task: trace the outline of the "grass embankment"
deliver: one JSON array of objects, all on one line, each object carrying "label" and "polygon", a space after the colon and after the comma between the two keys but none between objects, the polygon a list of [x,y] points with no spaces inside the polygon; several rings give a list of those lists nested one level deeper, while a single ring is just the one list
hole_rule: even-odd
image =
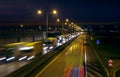
[{"label": "grass embankment", "polygon": [[[114,38],[102,36],[94,36],[92,40],[92,43],[94,47],[97,51],[97,52],[101,59],[105,67],[109,70],[108,64],[108,60],[111,59],[113,60],[114,63],[114,60],[119,59],[120,59],[120,48],[118,44],[120,43],[116,41],[119,41],[120,38]],[[100,44],[96,44],[96,40],[100,40]],[[115,64],[114,65],[115,67]]]}]

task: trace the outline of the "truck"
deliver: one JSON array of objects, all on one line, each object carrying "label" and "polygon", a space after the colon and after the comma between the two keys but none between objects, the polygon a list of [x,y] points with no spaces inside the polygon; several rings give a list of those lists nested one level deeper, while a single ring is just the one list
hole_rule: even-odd
[{"label": "truck", "polygon": [[49,37],[47,38],[45,38],[44,41],[46,45],[54,46],[54,48],[57,44],[57,38]]},{"label": "truck", "polygon": [[18,53],[19,58],[18,61],[20,61],[24,59],[30,60],[36,57],[41,55],[43,51],[43,42],[42,41],[39,41],[35,42],[31,42],[24,44],[24,46],[20,48],[19,49],[19,55]]},{"label": "truck", "polygon": [[12,61],[16,59],[15,51],[16,53],[16,51],[19,47],[20,46],[24,44],[26,42],[18,42],[20,43],[15,43],[5,44],[0,46],[0,62],[7,61]]}]

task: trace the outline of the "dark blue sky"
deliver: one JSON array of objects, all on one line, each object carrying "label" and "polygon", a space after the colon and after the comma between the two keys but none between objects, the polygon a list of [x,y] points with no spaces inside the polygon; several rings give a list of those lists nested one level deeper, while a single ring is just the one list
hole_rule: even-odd
[{"label": "dark blue sky", "polygon": [[[120,3],[119,1],[111,0],[13,0],[5,1],[5,0],[0,2],[0,24],[15,23],[19,22],[20,23],[24,22],[25,23],[33,22],[34,23],[38,22],[39,19],[37,14],[36,15],[36,11],[39,9],[41,9],[45,12],[50,12],[50,10],[55,8],[56,9],[59,11],[59,17],[64,18],[64,19],[67,18],[71,19],[72,21],[81,22],[120,22]],[[41,19],[45,18],[43,14],[40,19],[40,20],[44,21]]]}]

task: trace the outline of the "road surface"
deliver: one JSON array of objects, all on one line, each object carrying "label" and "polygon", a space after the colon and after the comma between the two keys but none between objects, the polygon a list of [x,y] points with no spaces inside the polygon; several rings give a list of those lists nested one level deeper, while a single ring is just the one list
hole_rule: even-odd
[{"label": "road surface", "polygon": [[61,53],[55,58],[41,71],[35,76],[38,77],[84,77],[84,73],[83,58],[83,43],[82,45],[83,41],[83,37],[82,36],[78,36],[80,37],[76,37],[78,38],[76,39],[68,46],[64,49],[62,53]]},{"label": "road surface", "polygon": [[20,62],[13,62],[4,64],[0,64],[0,77],[4,77],[18,69],[29,63],[29,61],[22,61]]}]

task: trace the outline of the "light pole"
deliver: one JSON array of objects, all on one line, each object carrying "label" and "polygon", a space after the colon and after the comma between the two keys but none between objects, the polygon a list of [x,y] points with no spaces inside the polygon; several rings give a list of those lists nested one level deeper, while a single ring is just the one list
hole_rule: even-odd
[{"label": "light pole", "polygon": [[[45,20],[46,24],[46,37],[48,37],[48,27],[49,23],[48,16],[50,13],[46,12],[46,22]],[[55,10],[52,10],[52,14],[55,15],[58,13],[57,10],[53,9]],[[42,11],[40,10],[38,10],[38,14],[42,14]]]},{"label": "light pole", "polygon": [[[49,29],[48,31],[49,27],[48,29],[49,22],[48,17],[49,13],[47,11],[46,16],[46,29],[47,27],[46,33],[46,37],[48,37],[48,33]],[[52,14],[55,15],[57,15],[58,11],[57,13],[57,10],[53,9],[55,10],[52,10]]]},{"label": "light pole", "polygon": [[48,37],[48,13],[46,13],[46,37]]},{"label": "light pole", "polygon": [[[61,19],[57,19],[57,22],[60,22],[61,21],[62,31],[62,36],[64,33],[64,21],[60,20]],[[69,19],[66,19],[65,22],[66,25],[69,21]]]},{"label": "light pole", "polygon": [[[39,10],[36,12],[40,15],[42,14],[42,10]],[[42,30],[40,32],[42,31],[42,41],[45,38],[43,37],[43,33],[44,33]],[[40,31],[41,28],[40,26],[38,27]],[[40,34],[41,34],[41,33]]]}]

